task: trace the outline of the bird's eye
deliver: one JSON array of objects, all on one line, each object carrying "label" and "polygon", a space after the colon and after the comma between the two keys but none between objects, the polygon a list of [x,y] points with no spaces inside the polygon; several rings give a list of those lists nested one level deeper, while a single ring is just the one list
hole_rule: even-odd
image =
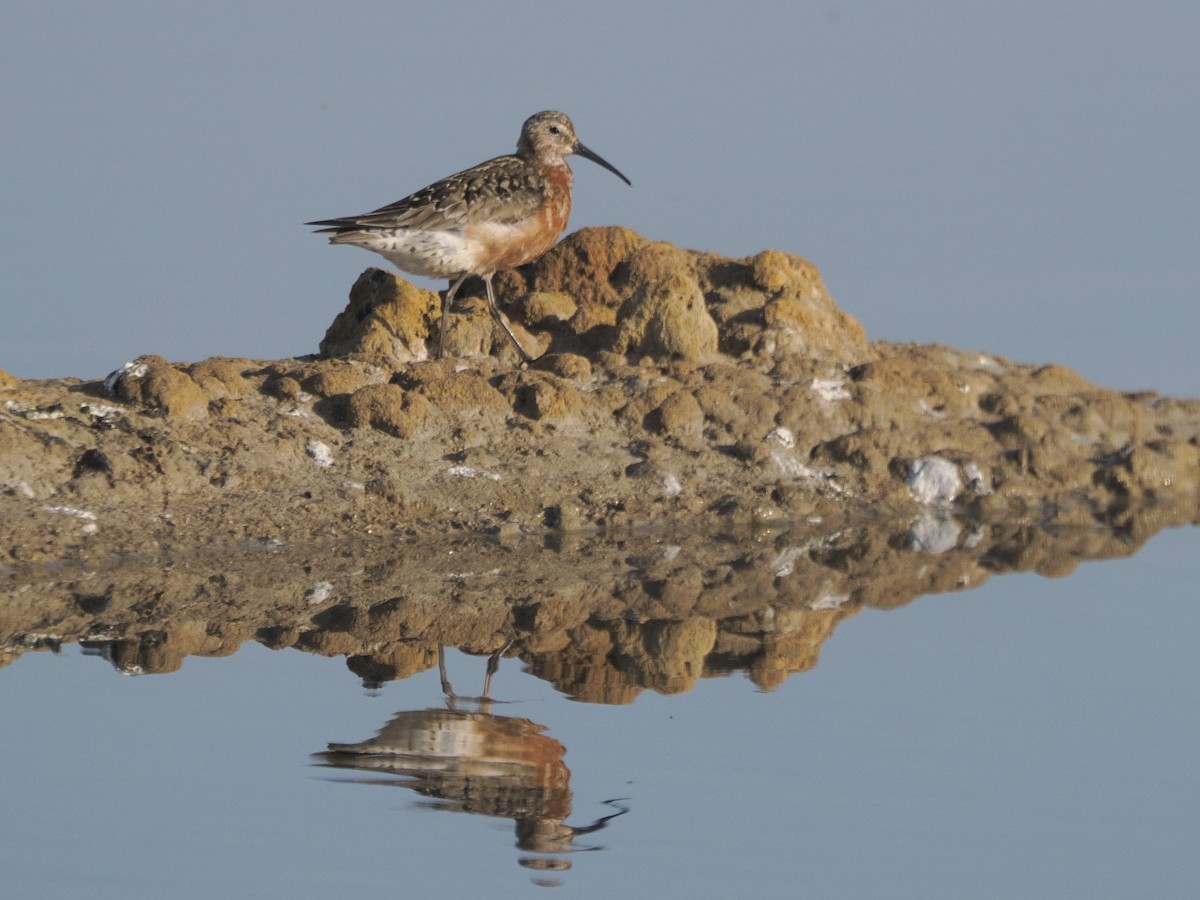
[{"label": "bird's eye", "polygon": [[553,125],[549,127],[550,133],[556,135],[560,133],[559,126]]}]

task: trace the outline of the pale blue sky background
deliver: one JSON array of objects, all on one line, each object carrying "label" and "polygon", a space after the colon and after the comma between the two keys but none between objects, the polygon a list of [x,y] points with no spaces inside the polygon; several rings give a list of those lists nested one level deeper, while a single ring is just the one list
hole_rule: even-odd
[{"label": "pale blue sky background", "polygon": [[633,188],[579,159],[572,226],[624,224],[651,237],[737,256],[772,247],[803,255],[819,265],[834,296],[876,338],[944,342],[1032,362],[1061,361],[1105,385],[1200,396],[1200,368],[1194,363],[1200,276],[1200,5],[1190,2],[645,4],[40,2],[9,0],[0,8],[0,322],[0,367],[22,376],[101,375],[142,352],[188,361],[215,354],[273,357],[313,352],[359,271],[381,260],[308,234],[304,220],[366,211],[513,147],[523,118],[546,107],[571,114],[585,142],[631,176]]}]

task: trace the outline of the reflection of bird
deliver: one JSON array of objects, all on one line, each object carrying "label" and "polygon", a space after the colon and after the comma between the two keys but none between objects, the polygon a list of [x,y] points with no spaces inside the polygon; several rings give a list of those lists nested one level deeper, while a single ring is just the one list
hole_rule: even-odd
[{"label": "reflection of bird", "polygon": [[566,227],[571,207],[572,172],[564,158],[575,153],[599,164],[630,184],[624,174],[579,142],[572,121],[562,112],[545,111],[528,118],[523,125],[515,155],[501,156],[437,182],[405,198],[367,214],[306,223],[323,227],[317,232],[331,234],[330,242],[353,244],[378,253],[404,271],[423,276],[455,279],[443,301],[438,356],[443,355],[450,305],[467,275],[479,275],[484,281],[490,311],[526,362],[532,360],[497,309],[491,279],[497,271],[531,262],[551,247]]},{"label": "reflection of bird", "polygon": [[[571,811],[570,773],[563,761],[565,746],[543,733],[546,727],[525,719],[491,714],[488,689],[502,650],[490,657],[483,697],[461,699],[454,694],[446,675],[443,648],[439,647],[439,668],[448,708],[398,712],[372,739],[353,744],[329,743],[327,752],[315,754],[327,767],[367,770],[403,777],[405,781],[369,781],[407,787],[436,800],[435,808],[514,819],[520,849],[541,854],[570,853],[575,837],[602,829],[610,819],[627,811],[623,807],[588,826],[570,826],[565,821]],[[565,861],[521,862],[534,868],[567,868]],[[476,705],[474,712],[457,708],[462,701]]]},{"label": "reflection of bird", "polygon": [[562,760],[565,749],[561,743],[542,733],[545,728],[526,719],[450,709],[432,709],[397,712],[374,738],[355,744],[332,743],[322,757],[326,763],[341,768],[372,770],[411,779],[403,785],[440,801],[439,808],[517,819],[546,817],[561,821],[570,811],[569,771]]}]

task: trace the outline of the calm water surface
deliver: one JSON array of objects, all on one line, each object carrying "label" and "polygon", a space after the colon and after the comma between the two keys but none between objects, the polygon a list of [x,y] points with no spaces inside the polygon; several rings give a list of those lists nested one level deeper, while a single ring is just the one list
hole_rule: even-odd
[{"label": "calm water surface", "polygon": [[[1193,897],[1200,882],[1200,781],[1195,764],[1200,746],[1196,531],[1163,532],[1133,559],[1084,564],[1065,580],[1021,574],[993,578],[977,590],[922,598],[891,612],[868,609],[843,622],[822,648],[819,665],[764,693],[742,675],[703,679],[691,691],[671,696],[645,691],[627,706],[572,702],[504,658],[491,682],[491,705],[470,699],[482,692],[488,659],[449,650],[444,671],[459,700],[447,700],[436,666],[404,680],[365,687],[342,660],[248,644],[228,659],[189,657],[175,674],[128,677],[76,646],[22,655],[0,673],[0,798],[7,820],[0,855],[6,897],[320,897],[370,893],[511,896],[556,884],[573,896],[635,896],[1006,897]],[[327,744],[365,742],[393,722],[383,738],[408,752],[362,768],[322,765]]]}]

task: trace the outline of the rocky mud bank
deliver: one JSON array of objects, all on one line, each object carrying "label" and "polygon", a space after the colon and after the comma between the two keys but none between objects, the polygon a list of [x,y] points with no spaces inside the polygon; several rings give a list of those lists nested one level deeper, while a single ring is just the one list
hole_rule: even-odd
[{"label": "rocky mud bank", "polygon": [[365,271],[313,357],[270,361],[214,358],[186,365],[144,355],[101,381],[0,379],[0,643],[6,658],[76,640],[98,649],[124,671],[171,671],[188,653],[227,654],[247,640],[346,657],[368,681],[397,677],[433,664],[440,643],[488,654],[505,647],[575,697],[621,703],[642,688],[683,691],[697,677],[743,667],[766,688],[811,665],[836,623],[863,606],[895,607],[925,593],[966,588],[1004,570],[1063,574],[1082,560],[1128,554],[1161,528],[1198,521],[1200,402],[1106,390],[1057,365],[1018,365],[988,353],[868,341],[860,324],[834,304],[811,263],[773,250],[743,260],[690,252],[611,227],[575,233],[535,263],[496,278],[499,296],[523,344],[542,356],[527,368],[469,290],[450,321],[446,360],[430,360],[440,325],[440,298],[376,268]]},{"label": "rocky mud bank", "polygon": [[466,296],[450,323],[446,360],[429,360],[439,325],[439,297],[375,268],[364,272],[323,340],[319,357],[270,361],[218,358],[183,365],[144,355],[100,382],[0,380],[0,560],[10,566],[185,548],[344,540],[366,535],[437,536],[467,532],[502,536],[665,527],[704,530],[812,521],[861,523],[876,518],[1033,518],[1077,525],[1164,500],[1194,506],[1200,467],[1200,402],[1104,390],[1059,365],[1023,366],[986,353],[868,341],[860,324],[834,304],[812,264],[773,250],[740,261],[653,242],[622,228],[578,231],[535,263],[497,278],[499,295],[523,343],[543,355],[524,369],[478,298]]}]

